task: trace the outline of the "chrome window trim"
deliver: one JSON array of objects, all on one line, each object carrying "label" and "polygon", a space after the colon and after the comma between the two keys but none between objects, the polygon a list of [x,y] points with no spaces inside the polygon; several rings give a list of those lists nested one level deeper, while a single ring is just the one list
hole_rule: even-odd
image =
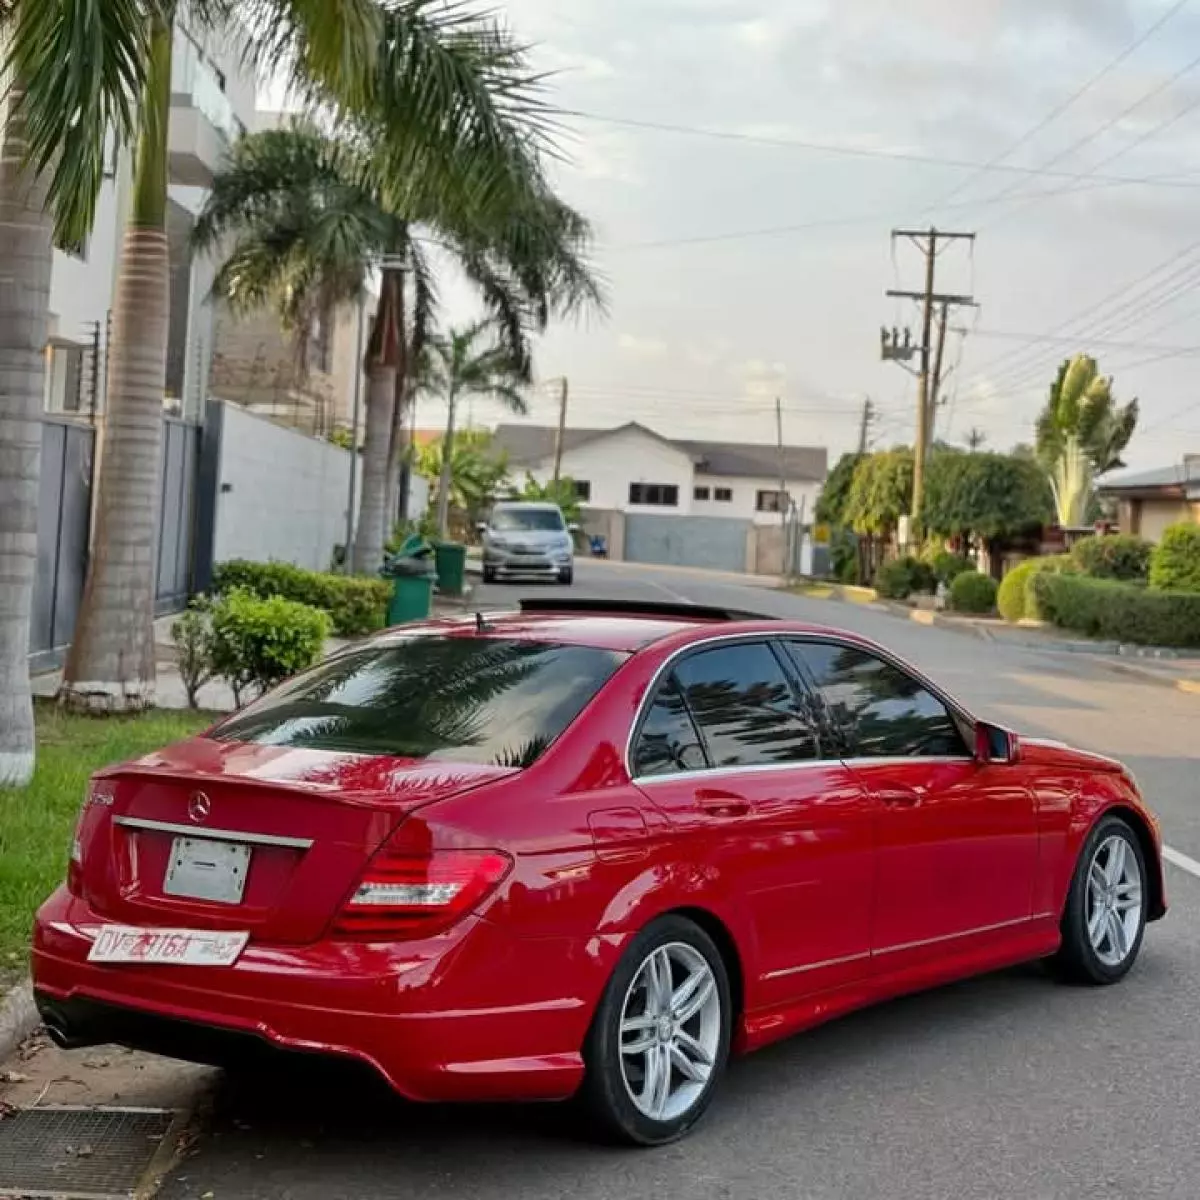
[{"label": "chrome window trim", "polygon": [[[975,719],[922,674],[914,672],[887,653],[834,635],[759,631],[757,632],[718,635],[690,643],[672,652],[658,667],[647,685],[627,734],[624,753],[624,765],[630,781],[639,786],[644,782],[702,776],[711,777],[718,773],[792,769],[839,763],[847,765],[928,762],[973,762],[971,755],[918,757],[914,756],[807,759],[785,764],[770,764],[740,767],[716,767],[665,775],[639,776],[633,771],[633,755],[635,742],[663,676],[670,671],[678,660],[700,650],[724,644],[759,642],[770,647],[770,643],[788,641],[833,644],[874,656],[913,678],[943,704],[951,715],[955,714],[973,727]],[[806,688],[811,686],[807,679],[802,679]]]},{"label": "chrome window trim", "polygon": [[663,774],[631,777],[631,782],[638,786],[647,786],[657,783],[694,778],[803,770],[818,767],[842,766],[851,767],[911,765],[915,763],[974,763],[973,759],[966,756],[901,756],[889,757],[873,757],[808,759],[782,763],[751,764],[700,769]]},{"label": "chrome window trim", "polygon": [[198,839],[307,850],[315,844],[311,839],[210,828],[197,824],[182,824],[128,816],[118,816],[113,819],[115,824],[133,829],[169,833]]}]

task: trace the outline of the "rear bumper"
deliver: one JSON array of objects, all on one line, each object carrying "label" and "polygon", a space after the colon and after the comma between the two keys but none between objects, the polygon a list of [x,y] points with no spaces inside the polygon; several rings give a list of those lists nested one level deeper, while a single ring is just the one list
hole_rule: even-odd
[{"label": "rear bumper", "polygon": [[84,903],[59,890],[43,907],[35,924],[32,971],[39,1010],[57,1038],[69,1046],[113,1043],[221,1066],[261,1047],[350,1058],[370,1065],[399,1093],[415,1101],[553,1099],[569,1097],[583,1080],[582,1046],[596,997],[584,994],[557,995],[553,982],[593,978],[585,946],[566,939],[546,943],[512,938],[487,921],[473,917],[439,938],[400,944],[321,943],[300,947],[250,945],[234,968],[115,966],[89,963],[86,958],[100,922]]}]

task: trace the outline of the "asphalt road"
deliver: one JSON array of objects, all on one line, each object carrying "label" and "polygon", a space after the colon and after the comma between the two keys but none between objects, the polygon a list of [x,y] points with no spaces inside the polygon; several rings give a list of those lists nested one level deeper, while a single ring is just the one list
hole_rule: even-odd
[{"label": "asphalt road", "polygon": [[[1150,930],[1137,970],[1119,987],[1097,990],[1059,986],[1035,966],[996,974],[854,1015],[735,1064],[706,1123],[685,1143],[650,1153],[603,1149],[588,1142],[565,1107],[425,1109],[402,1104],[361,1076],[317,1069],[257,1083],[227,1080],[217,1094],[209,1133],[166,1186],[167,1197],[334,1199],[339,1198],[602,1200],[629,1196],[812,1200],[1060,1200],[1097,1197],[1194,1200],[1200,1189],[1200,878],[1169,866],[1170,915]],[[884,642],[935,676],[978,712],[1026,732],[1068,739],[1127,759],[1162,818],[1169,845],[1199,860],[1200,698],[1132,680],[1078,656],[1038,653],[915,625],[872,610],[793,597],[726,579],[609,564],[581,564],[572,594],[724,604],[850,628]],[[554,595],[555,588],[513,586],[484,588],[480,606],[506,607],[523,594]]]}]

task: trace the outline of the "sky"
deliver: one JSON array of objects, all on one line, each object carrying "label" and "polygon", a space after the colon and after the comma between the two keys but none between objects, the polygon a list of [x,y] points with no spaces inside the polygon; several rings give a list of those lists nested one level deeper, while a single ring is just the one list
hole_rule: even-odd
[{"label": "sky", "polygon": [[[1140,397],[1143,425],[1126,454],[1132,468],[1163,466],[1200,447],[1200,216],[1200,0],[1186,3],[1147,38],[1177,0],[761,0],[507,0],[499,9],[550,77],[547,96],[564,111],[557,186],[596,226],[595,262],[608,284],[609,313],[553,327],[539,343],[530,419],[549,424],[557,415],[557,376],[569,376],[571,425],[606,426],[636,419],[668,435],[767,442],[775,439],[774,397],[781,398],[786,442],[829,447],[831,460],[857,443],[864,399],[875,406],[872,444],[882,448],[912,439],[916,382],[899,365],[880,361],[880,326],[920,327],[916,305],[884,297],[887,288],[920,289],[925,265],[917,248],[890,230],[913,225],[976,232],[975,242],[950,243],[937,259],[937,290],[974,295],[981,307],[952,312],[945,384],[936,435],[957,443],[977,428],[995,450],[1027,440],[1059,360],[1076,351],[1093,352],[1122,400]],[[449,289],[447,319],[466,317],[465,296]],[[491,424],[500,413],[480,403],[473,419]],[[437,405],[425,404],[418,421],[438,425]]]}]

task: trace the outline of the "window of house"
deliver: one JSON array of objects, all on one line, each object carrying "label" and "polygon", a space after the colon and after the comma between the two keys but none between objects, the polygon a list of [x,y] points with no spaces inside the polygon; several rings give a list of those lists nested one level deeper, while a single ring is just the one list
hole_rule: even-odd
[{"label": "window of house", "polygon": [[710,488],[706,486],[698,486],[693,488],[693,499],[697,501],[708,501],[711,495]]},{"label": "window of house", "polygon": [[574,480],[574,486],[575,498],[582,502],[589,502],[591,499],[591,482],[587,480]]},{"label": "window of house", "polygon": [[687,705],[698,727],[709,762],[713,768],[774,764],[815,759],[820,752],[816,728],[802,713],[796,695],[774,651],[765,642],[730,644],[691,655],[680,662],[676,672]]},{"label": "window of house", "polygon": [[733,496],[733,492],[731,488],[725,488],[719,487],[715,489],[714,496],[716,501],[725,503],[732,502]]},{"label": "window of house", "polygon": [[639,483],[632,483],[629,488],[629,503],[633,504],[672,507],[678,507],[678,487],[674,485]]},{"label": "window of house", "polygon": [[845,757],[969,757],[963,734],[947,707],[914,678],[893,665],[863,651],[836,643],[788,642],[788,651],[806,667],[822,693],[837,747]]},{"label": "window of house", "polygon": [[787,494],[776,490],[759,490],[756,494],[756,511],[764,513],[778,513],[786,510],[787,503]]}]

